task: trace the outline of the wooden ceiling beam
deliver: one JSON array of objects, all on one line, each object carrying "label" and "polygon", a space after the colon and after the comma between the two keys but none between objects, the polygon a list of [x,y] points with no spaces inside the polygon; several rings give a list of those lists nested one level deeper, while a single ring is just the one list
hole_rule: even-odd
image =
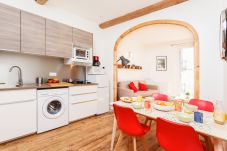
[{"label": "wooden ceiling beam", "polygon": [[100,24],[99,27],[103,29],[119,24],[136,18],[143,16],[156,11],[176,5],[184,2],[189,0],[163,0],[159,2],[143,8],[126,14],[124,15],[113,19]]}]

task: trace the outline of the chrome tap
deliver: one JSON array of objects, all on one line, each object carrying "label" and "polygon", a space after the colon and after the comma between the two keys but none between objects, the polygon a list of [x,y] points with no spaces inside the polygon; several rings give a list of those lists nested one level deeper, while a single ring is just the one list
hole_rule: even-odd
[{"label": "chrome tap", "polygon": [[9,71],[10,72],[15,68],[19,69],[18,70],[18,85],[16,86],[23,86],[22,72],[21,68],[18,66],[12,66]]}]

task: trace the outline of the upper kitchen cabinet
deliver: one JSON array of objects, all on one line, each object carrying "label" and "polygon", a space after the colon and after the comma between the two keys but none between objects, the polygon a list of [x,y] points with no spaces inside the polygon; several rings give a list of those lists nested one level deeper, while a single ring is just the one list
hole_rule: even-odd
[{"label": "upper kitchen cabinet", "polygon": [[16,52],[20,52],[20,10],[15,8],[10,7],[0,3],[0,50],[12,51]]},{"label": "upper kitchen cabinet", "polygon": [[36,54],[41,55],[45,55],[45,18],[25,12],[22,11],[21,14],[21,52],[23,53]]},{"label": "upper kitchen cabinet", "polygon": [[73,28],[73,44],[74,46],[78,46],[84,48],[89,48],[87,49],[93,48],[93,34],[79,29]]},{"label": "upper kitchen cabinet", "polygon": [[72,56],[72,27],[50,20],[47,19],[46,22],[46,55],[48,56],[52,56],[66,58],[71,58]]}]

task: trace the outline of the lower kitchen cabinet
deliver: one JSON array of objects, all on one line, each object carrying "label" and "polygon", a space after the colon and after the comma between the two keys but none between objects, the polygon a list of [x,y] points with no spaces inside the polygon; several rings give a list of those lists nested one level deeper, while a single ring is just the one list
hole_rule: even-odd
[{"label": "lower kitchen cabinet", "polygon": [[36,110],[36,89],[27,89],[25,90],[16,90],[4,91],[0,91],[0,120],[1,118],[0,125],[0,143],[1,143],[17,138],[30,134],[34,133],[37,131]]},{"label": "lower kitchen cabinet", "polygon": [[97,85],[93,85],[89,86],[80,86],[70,87],[69,90],[69,120],[70,122],[81,119],[87,117],[97,114],[98,99],[97,90]]}]

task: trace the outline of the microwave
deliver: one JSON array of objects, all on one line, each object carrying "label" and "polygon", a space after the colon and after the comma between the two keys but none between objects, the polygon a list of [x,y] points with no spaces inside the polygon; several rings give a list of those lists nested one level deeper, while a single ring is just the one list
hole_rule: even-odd
[{"label": "microwave", "polygon": [[92,64],[92,49],[88,49],[79,47],[74,47],[73,50],[73,58],[76,63],[83,63]]}]

